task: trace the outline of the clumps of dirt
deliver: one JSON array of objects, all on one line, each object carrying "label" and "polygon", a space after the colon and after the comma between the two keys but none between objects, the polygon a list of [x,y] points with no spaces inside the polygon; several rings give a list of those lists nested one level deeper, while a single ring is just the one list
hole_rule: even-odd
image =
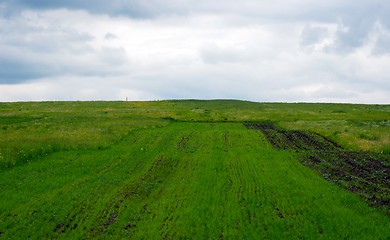
[{"label": "clumps of dirt", "polygon": [[284,130],[277,127],[271,122],[265,123],[248,123],[244,125],[249,129],[261,130],[272,146],[277,149],[289,150],[293,150],[299,153],[301,162],[320,173],[324,178],[339,185],[352,192],[361,196],[371,205],[375,207],[383,208],[390,217],[390,156],[360,151],[349,151],[327,138],[319,134],[310,131],[288,130]]},{"label": "clumps of dirt", "polygon": [[283,219],[284,217],[284,216],[281,212],[279,208],[277,208],[275,209],[279,218]]},{"label": "clumps of dirt", "polygon": [[135,224],[131,224],[129,223],[124,226],[124,230],[128,230],[137,226]]},{"label": "clumps of dirt", "polygon": [[244,125],[249,129],[253,129],[262,131],[263,133],[274,148],[281,149],[290,149],[298,151],[307,150],[334,150],[343,149],[338,144],[326,138],[319,134],[312,132],[307,131],[291,130],[286,130],[280,129],[276,127],[271,123],[248,123]]},{"label": "clumps of dirt", "polygon": [[63,232],[65,231],[60,230],[63,228],[64,224],[62,223],[57,224],[56,226],[53,230],[53,232],[61,232],[59,231]]},{"label": "clumps of dirt", "polygon": [[111,214],[110,216],[104,224],[104,228],[106,228],[110,225],[116,221],[117,217],[117,213],[113,213],[115,214]]},{"label": "clumps of dirt", "polygon": [[57,224],[53,230],[53,232],[60,233],[64,233],[68,230],[75,230],[78,226],[78,224],[76,223],[72,223],[75,221],[76,215],[74,215],[69,219],[68,219],[67,223],[62,222],[58,224]]},{"label": "clumps of dirt", "polygon": [[301,160],[305,165],[309,166],[322,174],[324,178],[337,184],[363,197],[371,205],[375,207],[383,207],[390,217],[390,159],[384,155],[376,155],[372,153],[364,152],[356,152],[344,150],[338,151],[313,151],[301,154]]}]

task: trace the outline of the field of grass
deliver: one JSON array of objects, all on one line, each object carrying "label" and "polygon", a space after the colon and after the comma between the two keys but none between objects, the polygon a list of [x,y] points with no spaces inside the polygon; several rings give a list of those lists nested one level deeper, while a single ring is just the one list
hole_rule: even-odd
[{"label": "field of grass", "polygon": [[[124,102],[54,102],[32,103],[0,103],[0,239],[119,239],[123,238],[148,239],[390,239],[390,220],[386,206],[375,207],[363,197],[348,190],[345,180],[326,178],[323,171],[340,166],[328,159],[315,167],[307,163],[305,156],[323,157],[324,152],[275,147],[267,134],[245,127],[247,123],[272,122],[277,133],[293,133],[297,130],[310,134],[320,134],[340,146],[340,152],[361,153],[380,161],[384,168],[375,175],[385,181],[380,187],[383,202],[389,199],[389,175],[390,105],[307,104],[257,103],[225,100],[211,101],[182,101]],[[340,168],[359,184],[378,184],[369,177],[349,175],[348,168]]]}]

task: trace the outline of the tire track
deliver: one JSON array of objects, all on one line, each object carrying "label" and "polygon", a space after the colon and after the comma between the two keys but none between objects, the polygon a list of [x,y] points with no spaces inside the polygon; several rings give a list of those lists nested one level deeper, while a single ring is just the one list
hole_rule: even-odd
[{"label": "tire track", "polygon": [[[160,155],[153,163],[147,172],[138,178],[136,181],[131,184],[124,186],[114,198],[102,211],[96,222],[101,223],[89,231],[89,235],[93,237],[98,235],[116,222],[120,214],[122,205],[125,205],[131,201],[136,200],[134,199],[140,200],[149,198],[153,190],[158,188],[176,169],[179,161],[163,155]],[[141,221],[143,215],[148,213],[148,205],[143,205],[139,212],[139,217],[128,223],[124,227],[124,229],[132,232],[136,231],[138,222]]]}]

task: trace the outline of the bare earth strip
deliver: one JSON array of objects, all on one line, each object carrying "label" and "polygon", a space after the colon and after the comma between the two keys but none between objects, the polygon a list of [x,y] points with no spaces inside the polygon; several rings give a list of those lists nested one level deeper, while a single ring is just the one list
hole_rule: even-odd
[{"label": "bare earth strip", "polygon": [[281,130],[272,123],[266,123],[248,123],[244,125],[249,129],[261,130],[273,147],[277,149],[292,150],[299,152],[301,156],[301,162],[321,173],[324,178],[341,186],[363,197],[372,206],[384,208],[389,216],[390,214],[390,160],[388,156],[384,155],[374,155],[367,152],[348,151],[325,137],[313,132],[294,130]]}]

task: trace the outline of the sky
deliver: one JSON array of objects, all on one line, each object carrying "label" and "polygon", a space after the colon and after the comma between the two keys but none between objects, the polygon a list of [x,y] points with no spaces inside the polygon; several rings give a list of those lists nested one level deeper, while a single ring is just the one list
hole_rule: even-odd
[{"label": "sky", "polygon": [[390,0],[331,0],[323,1],[301,0],[145,0],[0,0],[0,101],[126,100],[193,99],[236,99],[263,102],[311,102],[390,103]]}]

